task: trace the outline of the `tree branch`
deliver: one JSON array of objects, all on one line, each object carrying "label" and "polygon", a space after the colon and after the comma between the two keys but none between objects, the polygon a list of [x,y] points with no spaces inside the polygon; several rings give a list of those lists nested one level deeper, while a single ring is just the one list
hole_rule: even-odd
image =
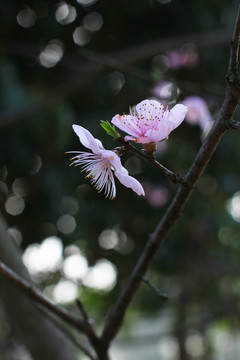
[{"label": "tree branch", "polygon": [[230,59],[229,63],[228,72],[231,73],[237,74],[238,72],[238,65],[239,53],[239,49],[240,29],[240,18],[239,11],[240,13],[240,8],[239,6],[238,10],[235,23],[233,34],[231,42],[230,55]]},{"label": "tree branch", "polygon": [[186,186],[189,185],[186,179],[168,169],[161,164],[156,160],[154,156],[149,155],[139,150],[135,147],[129,142],[125,142],[123,138],[118,138],[117,141],[121,142],[122,146],[123,144],[123,150],[121,147],[119,150],[124,152],[128,151],[133,153],[137,155],[145,160],[151,164],[159,170],[174,183],[180,183]]},{"label": "tree branch", "polygon": [[98,342],[98,338],[93,331],[92,326],[88,326],[88,324],[80,318],[64,309],[59,307],[52,302],[48,299],[37,289],[30,283],[17,274],[4,264],[0,260],[0,275],[6,278],[16,285],[36,301],[57,315],[71,325],[88,336],[89,340],[94,343]]},{"label": "tree branch", "polygon": [[[228,82],[224,101],[222,107],[214,124],[207,137],[202,145],[185,178],[191,185],[191,187],[180,185],[174,198],[168,208],[146,245],[126,285],[116,303],[112,308],[108,317],[101,337],[103,346],[106,352],[111,341],[116,335],[121,325],[127,309],[130,304],[132,299],[140,284],[142,278],[151,264],[159,248],[164,241],[166,236],[174,225],[197,183],[197,182],[212,156],[226,129],[225,123],[228,119],[233,117],[240,98],[240,91],[236,84],[236,78],[234,78],[232,83]],[[229,69],[236,71],[238,56],[236,53],[238,50],[240,27],[240,12],[238,10],[231,48],[229,65]]]}]

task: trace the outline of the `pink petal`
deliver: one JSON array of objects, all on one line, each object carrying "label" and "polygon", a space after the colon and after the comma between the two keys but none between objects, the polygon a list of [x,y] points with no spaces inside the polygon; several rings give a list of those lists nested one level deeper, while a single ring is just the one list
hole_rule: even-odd
[{"label": "pink petal", "polygon": [[184,105],[180,104],[176,104],[170,111],[168,120],[168,124],[170,132],[180,125],[184,119],[185,116],[188,110],[188,108]]},{"label": "pink petal", "polygon": [[145,195],[144,191],[141,184],[134,178],[128,175],[128,173],[127,169],[122,166],[120,159],[117,155],[117,154],[112,151],[108,150],[103,150],[99,153],[101,153],[101,157],[107,159],[111,164],[113,166],[115,175],[123,185],[127,187],[132,189],[134,191],[139,195]]},{"label": "pink petal", "polygon": [[140,102],[140,103],[136,105],[136,107],[138,114],[139,118],[146,119],[150,119],[152,115],[152,119],[155,119],[155,116],[159,117],[162,110],[163,106],[162,104],[155,100],[149,100],[147,99]]},{"label": "pink petal", "polygon": [[141,130],[138,125],[138,119],[134,116],[130,115],[126,115],[120,116],[121,115],[116,115],[112,118],[111,122],[121,130],[129,134],[130,135],[138,137],[141,135]]},{"label": "pink petal", "polygon": [[93,136],[88,130],[81,126],[77,125],[72,125],[73,129],[79,138],[82,145],[89,149],[90,149],[94,152],[92,153],[99,153],[100,150],[104,148],[100,140],[97,139],[93,137]]},{"label": "pink petal", "polygon": [[121,172],[123,168],[125,170],[126,170],[122,165],[120,159],[115,152],[114,152],[110,150],[101,150],[100,153],[102,158],[107,160],[112,166],[115,170]]},{"label": "pink petal", "polygon": [[148,137],[150,143],[151,142],[158,142],[163,140],[167,138],[169,134],[169,128],[167,123],[163,118],[158,125],[158,127],[155,131],[155,129],[151,129],[146,132],[145,136]]},{"label": "pink petal", "polygon": [[128,140],[132,141],[136,141],[137,138],[132,136],[125,136],[124,139],[126,141],[130,141]]},{"label": "pink petal", "polygon": [[[140,196],[140,195],[144,196],[145,194],[144,190],[141,184],[134,178],[125,173],[121,172],[116,172],[115,170],[115,175],[122,184],[127,187],[130,188]],[[126,172],[128,171],[124,168],[126,171]]]},{"label": "pink petal", "polygon": [[141,144],[152,142],[149,138],[145,136],[135,137],[129,136],[125,136],[124,139],[126,141],[133,141],[137,143],[143,143]]}]

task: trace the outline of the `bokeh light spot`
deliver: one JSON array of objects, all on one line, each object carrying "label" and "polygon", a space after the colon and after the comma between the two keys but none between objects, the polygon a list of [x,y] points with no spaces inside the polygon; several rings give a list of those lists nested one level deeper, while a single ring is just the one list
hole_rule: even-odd
[{"label": "bokeh light spot", "polygon": [[75,229],[76,227],[76,223],[75,219],[72,215],[68,214],[66,214],[61,216],[60,216],[58,220],[56,226],[57,224],[57,229],[64,234],[68,234],[72,233]]},{"label": "bokeh light spot", "polygon": [[65,25],[71,23],[76,19],[77,15],[77,13],[75,7],[66,3],[67,2],[61,2],[58,6],[58,7],[55,13],[56,20],[63,25]]},{"label": "bokeh light spot", "polygon": [[160,340],[158,344],[158,350],[161,355],[161,359],[162,358],[166,360],[174,360],[178,358],[179,352],[179,347],[176,339],[172,336],[167,336]]},{"label": "bokeh light spot", "polygon": [[40,273],[52,272],[56,271],[59,267],[62,261],[62,251],[63,247],[62,242],[58,237],[53,236],[48,238],[47,238],[40,244],[32,244],[28,246],[24,252],[23,257],[23,261],[25,265],[28,269],[30,273],[34,275]]},{"label": "bokeh light spot", "polygon": [[204,353],[204,344],[203,339],[201,335],[196,333],[197,334],[193,334],[187,337],[186,342],[186,349],[190,356],[191,355],[193,357],[199,357],[203,355]]},{"label": "bokeh light spot", "polygon": [[226,207],[228,212],[232,217],[235,221],[240,222],[240,191],[236,192],[232,198],[233,199],[228,200],[226,204]]},{"label": "bokeh light spot", "polygon": [[118,239],[117,232],[113,230],[109,229],[102,231],[98,239],[99,245],[103,248],[107,250],[112,249],[113,249],[117,246],[118,242]]},{"label": "bokeh light spot", "polygon": [[78,286],[72,282],[68,280],[60,280],[56,285],[54,288],[53,292],[53,296],[54,300],[58,303],[68,303],[74,301],[77,297],[79,292],[78,290]]},{"label": "bokeh light spot", "polygon": [[73,39],[75,43],[76,44],[80,46],[84,46],[86,44],[90,41],[91,37],[90,33],[82,26],[80,26],[76,28],[73,33]]},{"label": "bokeh light spot", "polygon": [[12,189],[14,194],[23,197],[27,196],[29,193],[29,187],[25,179],[23,178],[18,178],[16,179],[15,179],[12,185]]},{"label": "bokeh light spot", "polygon": [[63,55],[63,47],[62,42],[56,39],[49,42],[45,48],[40,54],[39,57],[39,61],[41,65],[47,68],[50,68],[56,66],[56,65],[61,59]]},{"label": "bokeh light spot", "polygon": [[82,280],[85,276],[87,274],[88,268],[88,263],[85,257],[79,253],[80,254],[74,254],[69,256],[64,260],[63,265],[63,272],[65,276],[73,280]]},{"label": "bokeh light spot", "polygon": [[83,20],[83,24],[85,29],[91,32],[95,32],[100,30],[103,25],[103,19],[101,15],[97,12],[91,12],[85,16]]},{"label": "bokeh light spot", "polygon": [[24,210],[25,206],[25,202],[23,198],[21,196],[17,195],[13,195],[9,196],[5,204],[5,208],[7,212],[11,215],[16,216],[21,214]]},{"label": "bokeh light spot", "polygon": [[77,0],[78,3],[84,6],[88,6],[92,5],[98,1],[96,0]]},{"label": "bokeh light spot", "polygon": [[100,259],[102,260],[98,260],[96,264],[91,268],[90,268],[88,273],[84,281],[84,285],[97,290],[101,290],[110,291],[115,286],[117,275],[117,271],[115,266],[109,261],[105,259]]},{"label": "bokeh light spot", "polygon": [[31,9],[31,8],[27,7],[23,9],[17,14],[16,20],[17,18],[17,23],[21,26],[25,28],[27,28],[32,27],[35,23],[37,19],[36,13]]}]

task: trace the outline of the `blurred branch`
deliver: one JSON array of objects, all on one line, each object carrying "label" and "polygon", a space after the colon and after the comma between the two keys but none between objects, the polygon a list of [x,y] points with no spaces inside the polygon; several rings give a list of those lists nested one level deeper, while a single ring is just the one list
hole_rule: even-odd
[{"label": "blurred branch", "polygon": [[[162,38],[138,45],[131,45],[131,47],[124,48],[117,51],[108,52],[99,56],[105,56],[115,61],[117,60],[126,63],[133,63],[140,62],[167,51],[174,50],[187,43],[191,43],[195,45],[200,49],[210,46],[215,46],[229,43],[228,42],[232,32],[231,28],[223,28],[199,33],[194,33]],[[32,43],[10,39],[2,39],[0,41],[0,51],[1,53],[30,58],[37,58],[44,47]],[[61,62],[61,65],[71,70],[79,71],[83,64],[82,60],[78,55],[70,54],[65,54]],[[83,56],[88,57],[91,52],[85,48],[79,49],[78,52]]]},{"label": "blurred branch", "polygon": [[[79,49],[79,55],[71,54],[65,54],[59,65],[76,72],[80,75],[75,74],[73,78],[51,90],[25,107],[12,112],[0,115],[0,128],[28,118],[37,114],[51,107],[55,104],[70,97],[83,88],[88,84],[95,79],[97,73],[101,73],[106,67],[112,69],[121,71],[125,73],[153,83],[155,82],[148,72],[128,64],[143,61],[166,51],[180,47],[185,43],[193,43],[199,48],[207,46],[217,45],[229,42],[229,29],[219,29],[210,32],[191,34],[156,40],[150,43],[133,46],[113,52],[104,54],[99,54],[87,49]],[[0,52],[4,54],[8,53],[15,56],[30,57],[36,59],[40,53],[41,47],[37,45],[15,40],[0,39]],[[83,61],[83,57],[88,60]]]},{"label": "blurred branch", "polygon": [[48,299],[37,289],[30,283],[17,274],[4,264],[0,260],[0,274],[12,282],[25,292],[35,300],[42,305],[76,328],[85,334],[90,338],[96,340],[97,338],[93,331],[92,327],[88,326],[82,319],[78,317],[64,309],[59,307],[53,303]]},{"label": "blurred branch", "polygon": [[[129,63],[133,62],[142,61],[167,51],[173,50],[179,48],[184,44],[191,43],[197,46],[197,48],[204,48],[208,46],[213,46],[225,44],[229,42],[229,38],[231,35],[232,29],[228,28],[223,29],[219,29],[205,32],[188,34],[180,35],[172,37],[158,39],[154,41],[143,44],[122,49],[119,55],[119,60],[126,61]],[[115,57],[115,53],[111,53],[108,55]]]},{"label": "blurred branch", "polygon": [[[186,176],[186,180],[192,185],[188,187],[180,185],[174,198],[147,243],[136,265],[116,303],[112,308],[106,321],[102,336],[102,342],[106,352],[109,345],[118,332],[124,318],[126,312],[141,282],[142,278],[151,264],[156,254],[167,235],[179,217],[181,213],[200,177],[212,156],[226,129],[225,123],[228,119],[233,117],[240,100],[240,90],[237,84],[236,77],[232,82],[228,82],[223,105],[213,126],[195,158],[190,169]],[[233,41],[230,54],[229,69],[235,64],[236,53],[235,49],[238,49],[240,26],[240,16],[239,10],[236,19],[236,24],[233,35]]]}]

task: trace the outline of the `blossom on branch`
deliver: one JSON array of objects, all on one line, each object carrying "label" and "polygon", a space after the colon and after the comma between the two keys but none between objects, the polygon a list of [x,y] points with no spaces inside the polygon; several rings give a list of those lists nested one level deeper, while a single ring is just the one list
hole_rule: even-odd
[{"label": "blossom on branch", "polygon": [[93,137],[89,131],[82,127],[77,125],[73,125],[73,129],[78,136],[82,145],[91,150],[93,152],[72,151],[67,153],[76,153],[77,155],[70,159],[72,161],[71,165],[77,166],[81,166],[83,171],[87,171],[87,178],[90,178],[91,182],[98,191],[99,192],[104,191],[105,197],[109,197],[111,199],[115,198],[116,194],[116,188],[113,173],[123,185],[133,190],[139,195],[145,195],[142,185],[134,178],[128,175],[128,171],[122,166],[120,159],[114,151],[104,149],[101,141]]},{"label": "blossom on branch", "polygon": [[167,105],[166,109],[162,104],[155,100],[144,100],[137,105],[131,108],[130,109],[130,115],[115,115],[112,120],[112,123],[117,127],[129,135],[124,137],[125,141],[131,140],[137,143],[147,144],[148,143],[156,143],[165,140],[172,131],[182,123],[187,112],[187,107],[181,104],[177,104],[171,110]]}]

